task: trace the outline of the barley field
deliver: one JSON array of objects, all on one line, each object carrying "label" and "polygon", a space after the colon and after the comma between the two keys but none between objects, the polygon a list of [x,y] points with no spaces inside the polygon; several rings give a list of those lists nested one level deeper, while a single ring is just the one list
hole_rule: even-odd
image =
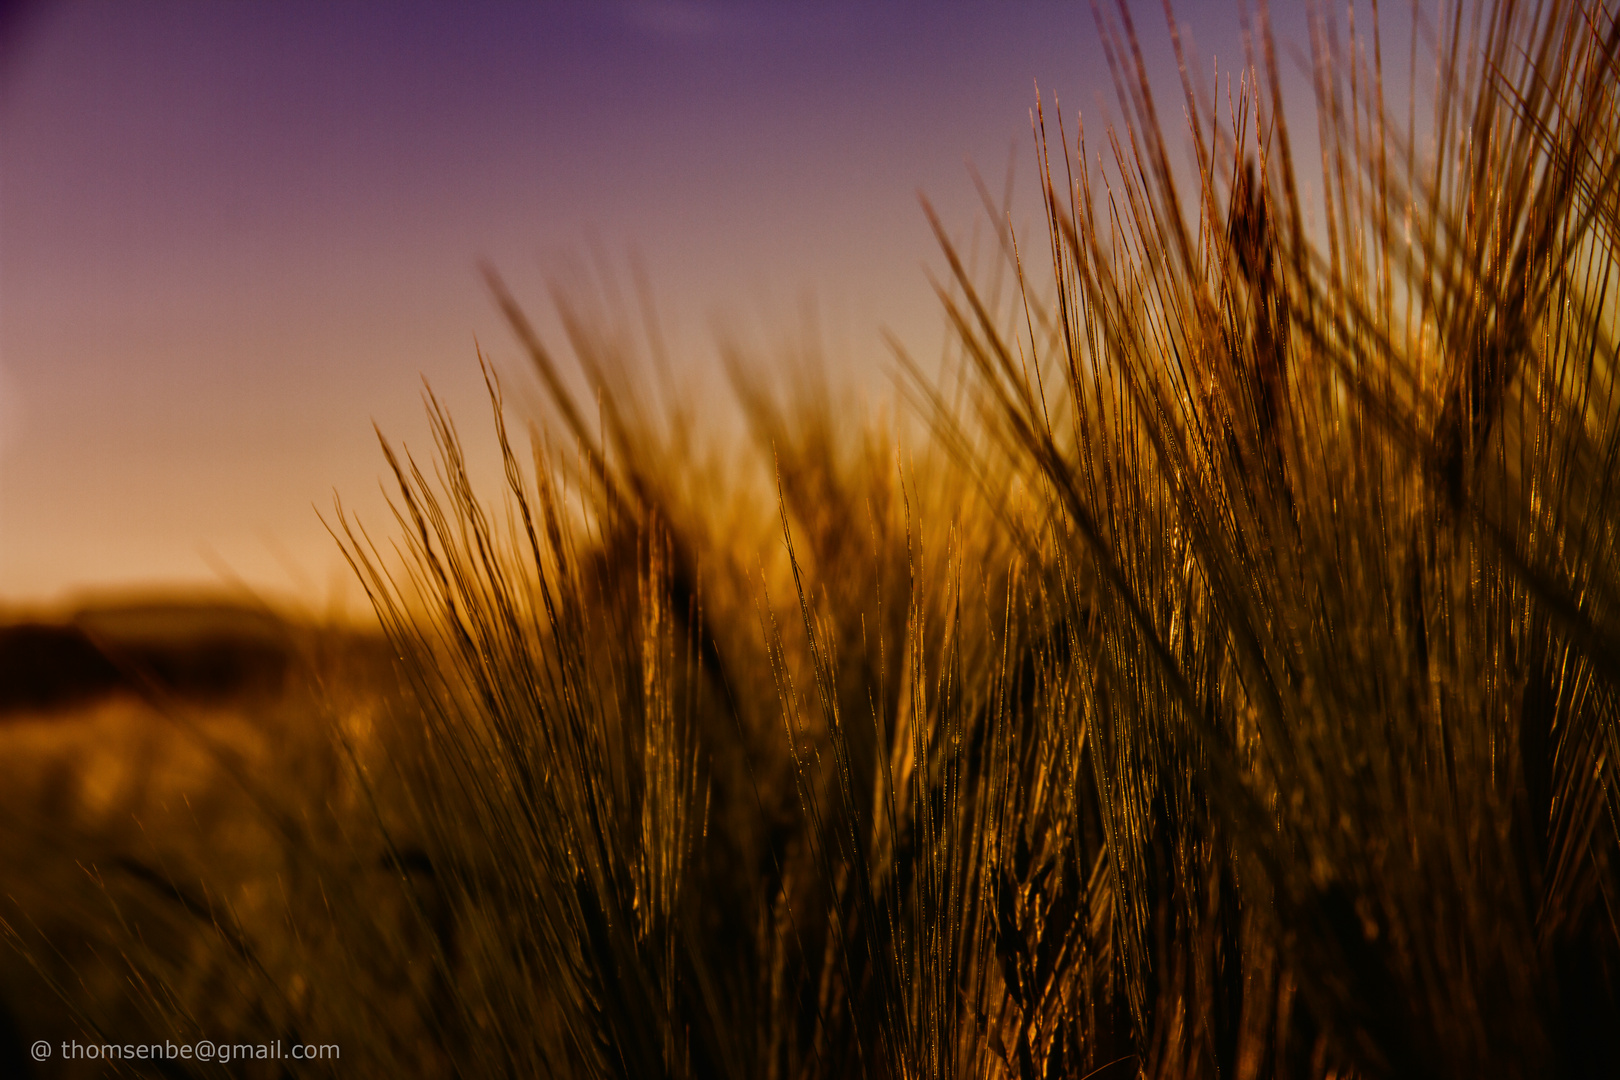
[{"label": "barley field", "polygon": [[[1,653],[79,658],[75,676],[13,683],[0,718],[5,813],[6,1055],[39,1075],[730,1077],[1594,1077],[1620,1069],[1620,266],[1620,14],[1611,3],[1489,1],[1418,8],[1398,51],[1382,38],[1392,12],[1319,13],[1302,55],[1315,92],[1312,132],[1282,93],[1285,58],[1264,14],[1241,8],[1250,55],[1216,85],[1176,38],[1182,97],[1166,101],[1138,42],[1165,27],[1141,5],[1099,8],[1118,114],[1104,126],[1039,102],[1029,144],[1045,225],[1027,236],[985,195],[994,258],[971,259],[929,207],[945,269],[936,285],[955,348],[941,365],[896,349],[896,408],[862,403],[806,363],[785,368],[733,348],[726,357],[745,436],[723,437],[667,373],[655,320],[563,289],[556,301],[566,341],[545,341],[494,268],[487,281],[544,394],[524,410],[480,355],[492,409],[475,448],[430,394],[431,454],[380,445],[395,486],[393,521],[358,521],[337,504],[325,518],[377,612],[378,633],[217,606],[125,605],[7,630]],[[340,1061],[28,1063],[28,1043],[159,1037],[339,1045]],[[506,490],[476,488],[466,454],[499,452]]]}]

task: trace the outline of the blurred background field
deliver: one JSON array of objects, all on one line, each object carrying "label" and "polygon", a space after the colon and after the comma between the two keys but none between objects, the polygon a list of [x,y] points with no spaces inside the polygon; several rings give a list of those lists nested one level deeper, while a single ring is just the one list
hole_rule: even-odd
[{"label": "blurred background field", "polygon": [[[241,985],[241,972],[208,961],[235,937],[296,997],[302,960],[275,944],[288,933],[288,910],[308,903],[309,860],[324,859],[386,876],[373,814],[357,793],[351,767],[333,737],[342,735],[363,762],[398,708],[399,692],[388,649],[375,632],[308,625],[223,593],[111,596],[64,611],[10,612],[0,629],[0,868],[1,917],[15,933],[0,971],[6,1075],[105,1076],[103,1063],[36,1065],[26,1057],[32,1040],[161,1041],[150,1005],[130,976],[133,955],[162,958],[161,970],[178,970],[201,1031],[222,1039],[260,1026],[250,1004],[261,991]],[[355,830],[356,851],[341,851],[340,825]],[[387,919],[387,889],[377,895],[377,917]]]}]

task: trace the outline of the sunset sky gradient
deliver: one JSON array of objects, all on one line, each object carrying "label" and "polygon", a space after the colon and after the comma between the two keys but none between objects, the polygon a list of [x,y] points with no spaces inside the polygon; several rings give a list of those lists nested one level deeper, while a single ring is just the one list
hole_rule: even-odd
[{"label": "sunset sky gradient", "polygon": [[[767,344],[791,332],[812,295],[839,375],[883,386],[887,329],[923,357],[939,353],[944,329],[924,268],[942,266],[917,199],[921,189],[963,238],[983,215],[965,161],[999,188],[1011,147],[1017,146],[1019,226],[1039,235],[1029,116],[1036,86],[1061,98],[1067,123],[1118,114],[1087,4],[1049,2],[983,5],[830,3],[359,4],[280,3],[43,4],[13,17],[0,67],[0,606],[58,603],[95,588],[242,582],[273,597],[295,597],[315,607],[358,596],[315,510],[331,508],[333,491],[383,534],[392,527],[378,493],[383,464],[370,424],[417,447],[427,442],[419,377],[430,379],[474,440],[488,431],[475,340],[513,380],[522,363],[476,269],[487,258],[538,316],[547,308],[547,285],[594,245],[622,267],[639,251],[688,374],[712,387],[717,326]],[[1203,54],[1234,70],[1243,57],[1235,4],[1177,5]],[[1162,15],[1158,3],[1137,5],[1150,64],[1174,80]],[[1165,101],[1167,123],[1181,124],[1180,99]]]}]

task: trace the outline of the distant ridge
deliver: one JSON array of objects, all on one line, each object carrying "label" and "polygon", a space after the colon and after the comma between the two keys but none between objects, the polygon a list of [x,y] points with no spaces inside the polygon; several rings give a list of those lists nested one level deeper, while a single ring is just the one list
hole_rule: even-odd
[{"label": "distant ridge", "polygon": [[154,685],[177,697],[215,702],[250,695],[279,693],[295,660],[298,641],[310,629],[265,607],[233,601],[191,597],[169,599],[147,596],[117,599],[83,605],[62,619],[31,618],[0,626],[0,717],[26,713],[62,711],[117,692],[139,692]]}]

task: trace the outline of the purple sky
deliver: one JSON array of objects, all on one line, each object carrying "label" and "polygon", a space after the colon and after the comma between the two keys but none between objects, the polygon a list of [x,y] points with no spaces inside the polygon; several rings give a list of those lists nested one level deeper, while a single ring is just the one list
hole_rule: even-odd
[{"label": "purple sky", "polygon": [[[476,442],[487,430],[474,338],[516,379],[520,361],[475,269],[489,258],[537,315],[546,309],[545,283],[594,242],[621,266],[638,249],[689,376],[712,388],[715,323],[790,337],[804,296],[814,294],[842,372],[881,385],[887,327],[924,357],[938,353],[941,322],[923,267],[941,265],[915,195],[922,188],[963,237],[982,215],[964,161],[971,158],[998,189],[1012,143],[1019,149],[1019,221],[1034,227],[1028,120],[1035,82],[1061,96],[1066,116],[1101,117],[1109,82],[1087,4],[1044,2],[987,5],[818,3],[346,4],[279,3],[71,3],[38,7],[11,21],[0,79],[0,604],[59,600],[92,586],[220,582],[229,573],[268,593],[325,603],[347,575],[312,506],[329,508],[334,488],[372,524],[384,526],[372,421],[416,447],[426,442],[418,375],[431,379]],[[1205,53],[1234,69],[1241,58],[1235,5],[1177,5]],[[1174,79],[1158,4],[1138,5],[1160,71]]]}]

